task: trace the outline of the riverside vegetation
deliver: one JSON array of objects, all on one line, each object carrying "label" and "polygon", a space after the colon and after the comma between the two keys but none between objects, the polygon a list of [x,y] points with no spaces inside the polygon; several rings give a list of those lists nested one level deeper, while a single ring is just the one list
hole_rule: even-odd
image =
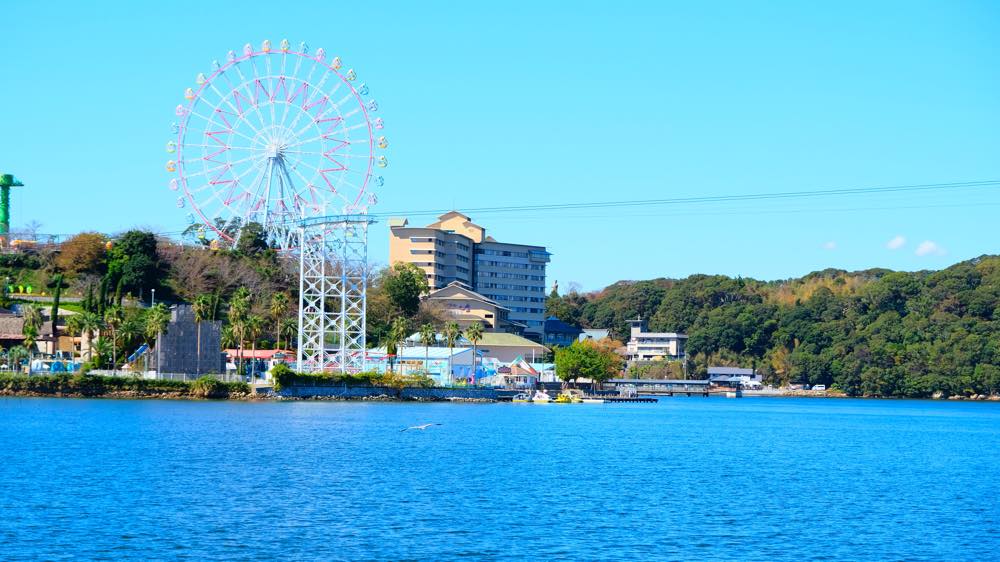
[{"label": "riverside vegetation", "polygon": [[[628,340],[628,321],[641,316],[652,330],[688,333],[688,376],[703,377],[708,365],[756,367],[771,384],[824,384],[854,396],[919,397],[1000,393],[1000,256],[984,256],[937,271],[895,272],[879,268],[854,272],[830,269],[779,282],[696,274],[687,278],[618,282],[598,292],[549,295],[546,312],[579,327],[610,328],[615,339]],[[297,267],[269,248],[258,225],[245,225],[236,247],[211,249],[206,241],[192,238],[187,245],[156,238],[152,233],[133,229],[111,239],[96,233],[81,233],[62,243],[15,254],[0,255],[0,274],[16,286],[31,285],[68,297],[81,296],[83,301],[59,306],[83,313],[67,318],[67,330],[96,336],[88,367],[119,366],[123,356],[165,329],[169,318],[165,308],[142,309],[126,296],[141,297],[156,288],[157,301],[194,303],[198,322],[223,320],[224,346],[251,349],[286,347],[297,331],[291,304],[296,302]],[[412,265],[397,265],[372,272],[368,300],[368,343],[393,348],[412,330],[448,333],[448,327],[439,311],[422,306],[420,298],[428,289],[424,275]],[[587,360],[559,374],[565,379],[608,372],[606,362]],[[683,371],[677,362],[643,366],[639,375],[679,377]],[[41,326],[40,312],[28,304],[31,322],[26,322],[26,336],[37,337]],[[7,356],[23,358],[28,350],[15,348]]]},{"label": "riverside vegetation", "polygon": [[[899,272],[877,269],[854,272],[831,269],[813,273],[801,278],[770,282],[722,276],[695,275],[687,278],[619,282],[599,292],[550,295],[546,304],[547,313],[582,327],[611,328],[615,338],[628,339],[628,321],[642,316],[653,331],[674,331],[688,334],[689,375],[703,378],[708,365],[755,367],[773,384],[826,384],[853,396],[908,397],[1000,395],[1000,256],[983,256],[937,271]],[[669,375],[680,375],[680,363],[670,364],[676,370]]]},{"label": "riverside vegetation", "polygon": [[63,374],[39,376],[31,376],[20,374],[0,374],[0,396],[58,396],[81,397],[124,397],[230,399],[244,399],[251,396],[248,384],[238,382],[223,383],[209,375],[190,382],[163,380],[151,380],[128,377],[115,377]]}]

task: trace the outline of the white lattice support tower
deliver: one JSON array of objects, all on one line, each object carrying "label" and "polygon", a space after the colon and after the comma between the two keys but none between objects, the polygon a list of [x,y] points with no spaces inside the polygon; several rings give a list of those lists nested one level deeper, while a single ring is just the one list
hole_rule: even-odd
[{"label": "white lattice support tower", "polygon": [[367,259],[367,229],[374,220],[364,215],[344,215],[303,220],[300,226],[300,287],[298,363],[302,372],[321,372],[325,371],[358,372],[365,370]]}]

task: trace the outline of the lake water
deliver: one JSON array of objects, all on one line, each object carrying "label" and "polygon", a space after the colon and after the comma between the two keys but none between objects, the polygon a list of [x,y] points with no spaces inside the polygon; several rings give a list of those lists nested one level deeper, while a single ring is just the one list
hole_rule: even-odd
[{"label": "lake water", "polygon": [[[304,402],[253,403],[0,398],[0,558],[9,560],[69,558],[250,559],[675,559],[792,560],[815,559],[996,560],[1000,539],[1000,403],[748,398],[740,399],[667,398],[654,405],[409,404]],[[399,432],[402,427],[429,422],[442,423],[425,431]]]}]

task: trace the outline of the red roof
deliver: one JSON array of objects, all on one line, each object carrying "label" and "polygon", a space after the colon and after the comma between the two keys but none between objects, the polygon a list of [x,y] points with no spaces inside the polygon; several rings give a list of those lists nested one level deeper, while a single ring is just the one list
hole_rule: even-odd
[{"label": "red roof", "polygon": [[296,358],[296,353],[292,350],[258,350],[254,351],[250,349],[244,349],[240,355],[237,349],[226,349],[225,353],[232,359],[241,357],[245,359],[251,359],[270,360],[277,354],[283,354],[285,358]]}]

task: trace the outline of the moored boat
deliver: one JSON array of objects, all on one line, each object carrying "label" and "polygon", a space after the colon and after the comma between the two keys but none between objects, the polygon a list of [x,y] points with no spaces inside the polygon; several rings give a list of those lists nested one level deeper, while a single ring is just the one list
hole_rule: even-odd
[{"label": "moored boat", "polygon": [[548,393],[543,390],[536,390],[534,394],[531,399],[531,403],[550,403],[553,401],[551,397]]}]

